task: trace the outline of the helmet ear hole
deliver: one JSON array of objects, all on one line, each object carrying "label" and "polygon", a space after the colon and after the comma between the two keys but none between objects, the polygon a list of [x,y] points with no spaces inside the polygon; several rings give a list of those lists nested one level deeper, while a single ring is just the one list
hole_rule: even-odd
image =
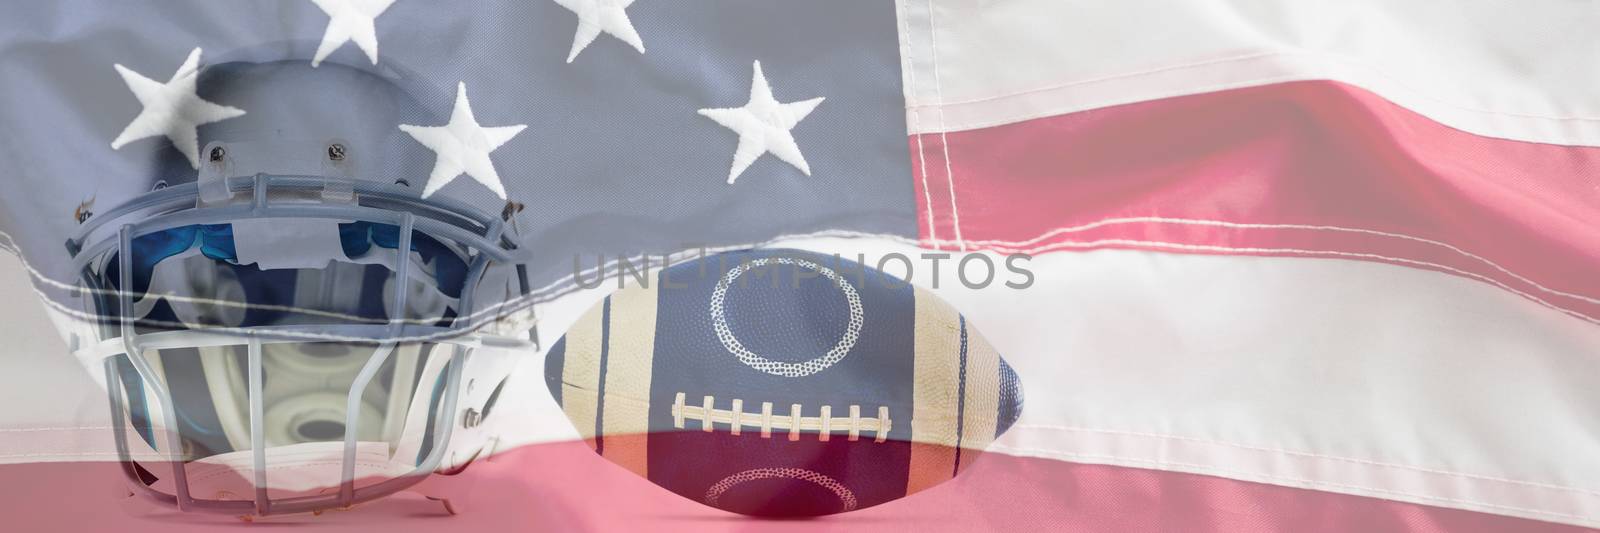
[{"label": "helmet ear hole", "polygon": [[315,419],[301,422],[296,428],[297,437],[303,442],[331,441],[343,437],[345,430],[345,426],[342,421]]},{"label": "helmet ear hole", "polygon": [[496,386],[487,399],[483,407],[481,416],[486,419],[490,416],[499,399],[504,387],[509,380],[509,378],[501,380]]}]

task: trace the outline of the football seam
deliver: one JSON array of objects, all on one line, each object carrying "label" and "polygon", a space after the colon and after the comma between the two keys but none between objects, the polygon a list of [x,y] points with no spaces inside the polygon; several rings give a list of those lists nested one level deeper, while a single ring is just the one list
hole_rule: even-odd
[{"label": "football seam", "polygon": [[[608,403],[620,401],[642,406],[648,406],[651,402],[648,400],[607,391],[605,397]],[[917,416],[913,422],[921,421],[930,422],[935,422],[955,420],[957,417],[953,415],[937,415],[925,414]],[[564,380],[555,382],[562,386],[569,387],[575,390],[599,394],[595,388],[578,385]],[[741,422],[746,417],[757,420],[761,419],[761,413],[743,413],[741,416]],[[814,431],[821,428],[819,426],[813,427],[809,425],[801,429],[804,431]],[[685,406],[693,412],[697,409],[701,409],[701,406]],[[868,420],[876,421],[877,417],[870,417],[866,418],[862,418],[863,423]],[[833,417],[832,420],[849,420],[849,417]],[[889,426],[885,424],[885,430],[883,434],[886,438],[889,431]],[[830,425],[830,429],[839,429],[847,427],[845,426],[834,426]],[[752,423],[746,423],[745,427],[760,427]],[[831,412],[831,404],[825,404],[822,406],[826,408]],[[720,418],[715,421],[726,424],[729,422]],[[887,409],[887,406],[880,406],[880,410]],[[690,420],[690,418],[686,416],[684,420]],[[791,406],[797,405],[801,404],[791,404]],[[818,417],[807,417],[815,419]],[[692,419],[699,420],[697,417]],[[864,432],[865,427],[861,428]],[[744,402],[739,400],[741,404]],[[731,413],[727,416],[731,417]],[[777,415],[774,415],[776,420]]]},{"label": "football seam", "polygon": [[862,431],[874,432],[874,443],[885,442],[892,427],[888,406],[878,406],[878,417],[861,418],[859,405],[849,405],[849,417],[832,417],[830,405],[820,406],[820,416],[804,416],[803,404],[792,404],[787,415],[774,416],[771,402],[763,402],[760,413],[743,412],[743,399],[733,399],[731,409],[715,409],[715,396],[705,395],[701,406],[686,405],[687,394],[679,391],[671,408],[675,428],[682,429],[686,427],[686,420],[700,421],[703,432],[714,432],[716,422],[728,425],[731,434],[739,435],[744,427],[758,428],[762,438],[770,438],[773,429],[787,430],[789,441],[799,441],[801,431],[815,431],[819,441],[828,441],[834,431],[844,431],[849,441],[858,441]]}]

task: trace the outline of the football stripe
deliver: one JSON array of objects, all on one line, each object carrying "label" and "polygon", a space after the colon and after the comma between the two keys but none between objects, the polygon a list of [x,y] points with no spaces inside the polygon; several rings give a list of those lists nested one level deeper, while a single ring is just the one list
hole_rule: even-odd
[{"label": "football stripe", "polygon": [[600,358],[595,356],[600,352],[602,337],[601,327],[602,317],[601,309],[595,308],[584,314],[569,330],[565,337],[565,356],[562,368],[562,409],[592,449],[597,446],[595,431],[599,405],[598,397],[600,368]]},{"label": "football stripe", "polygon": [[1001,392],[997,400],[997,405],[994,431],[991,435],[991,439],[997,439],[1009,429],[1020,416],[1023,403],[1023,398],[1018,375],[1012,367],[996,351],[996,357],[999,361],[998,367],[999,375],[997,384]]},{"label": "football stripe", "polygon": [[597,380],[598,386],[596,397],[595,419],[594,424],[594,448],[597,453],[604,454],[605,438],[607,433],[604,428],[606,391],[605,387],[608,368],[608,359],[610,343],[611,307],[612,299],[608,296],[602,303],[600,326],[600,339],[599,364]]},{"label": "football stripe", "polygon": [[[1002,371],[1000,357],[997,350],[983,337],[980,331],[963,317],[963,325],[967,339],[967,353],[965,359],[964,400],[961,448],[974,452],[983,450],[989,445],[996,430],[997,421],[995,416],[1000,408],[1001,390],[1000,383]],[[967,453],[958,468],[965,469],[977,453]]]},{"label": "football stripe", "polygon": [[959,403],[960,369],[949,362],[957,359],[949,352],[959,348],[961,334],[955,325],[957,313],[938,298],[923,290],[915,290],[914,345],[915,359],[913,381],[913,412],[911,416],[911,454],[906,493],[911,494],[947,480],[956,467],[959,418],[945,415],[957,411]]},{"label": "football stripe", "polygon": [[962,465],[961,448],[963,444],[963,430],[965,430],[967,385],[968,377],[968,361],[969,345],[968,330],[964,316],[958,316],[960,337],[959,350],[959,373],[957,393],[957,410],[956,445],[951,474],[953,478],[960,470]]},{"label": "football stripe", "polygon": [[563,386],[560,381],[560,377],[564,374],[566,340],[562,338],[557,340],[545,355],[545,375],[548,388],[556,405],[559,406],[563,404]]},{"label": "football stripe", "polygon": [[631,287],[613,294],[607,301],[608,326],[606,335],[607,349],[604,354],[603,385],[601,403],[601,429],[606,438],[604,449],[597,450],[607,459],[644,477],[648,477],[647,462],[649,410],[647,403],[614,392],[607,397],[603,391],[651,391],[657,312],[657,291]]}]

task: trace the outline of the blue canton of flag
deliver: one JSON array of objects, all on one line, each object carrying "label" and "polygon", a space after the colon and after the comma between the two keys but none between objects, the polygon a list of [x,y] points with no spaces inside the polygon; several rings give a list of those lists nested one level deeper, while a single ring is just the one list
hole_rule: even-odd
[{"label": "blue canton of flag", "polygon": [[[307,0],[269,3],[66,1],[10,8],[0,48],[11,51],[0,87],[0,122],[27,126],[0,142],[0,153],[12,162],[11,193],[0,197],[0,229],[42,276],[35,285],[63,303],[74,275],[61,245],[77,228],[79,219],[153,187],[194,181],[203,156],[196,140],[244,115],[269,111],[238,108],[195,77],[205,66],[237,61],[303,60],[375,71],[405,87],[430,113],[380,134],[413,138],[403,155],[428,195],[440,194],[498,214],[509,204],[523,210],[511,232],[534,285],[555,294],[570,286],[575,263],[625,256],[758,243],[783,235],[844,231],[916,238],[894,4],[853,0],[794,2],[599,2],[592,0],[485,2],[448,10],[418,1]],[[292,100],[361,98],[352,94],[296,94]]]}]

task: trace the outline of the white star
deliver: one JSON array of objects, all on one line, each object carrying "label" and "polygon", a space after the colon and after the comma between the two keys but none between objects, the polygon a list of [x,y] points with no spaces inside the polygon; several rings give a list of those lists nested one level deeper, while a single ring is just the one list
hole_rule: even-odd
[{"label": "white star", "polygon": [[310,0],[331,18],[313,59],[312,66],[316,67],[333,52],[344,44],[353,41],[367,56],[375,66],[378,61],[378,44],[375,27],[375,19],[391,6],[395,0]]},{"label": "white star", "polygon": [[399,128],[436,153],[438,158],[422,194],[425,199],[464,173],[485,186],[504,200],[507,194],[490,158],[490,153],[513,138],[524,129],[526,125],[495,127],[482,127],[474,117],[467,95],[465,83],[460,82],[451,119],[447,125],[436,127],[400,125]]},{"label": "white star", "polygon": [[158,135],[166,136],[179,151],[185,155],[193,167],[198,169],[198,126],[244,115],[246,111],[202,100],[196,93],[197,73],[202,50],[196,47],[167,83],[157,82],[119,64],[113,65],[144,108],[110,145],[115,151],[131,142]]},{"label": "white star", "polygon": [[742,108],[700,109],[700,114],[739,134],[739,140],[728,179],[730,186],[758,158],[765,153],[771,153],[809,176],[811,171],[790,131],[825,100],[821,97],[790,103],[780,103],[774,97],[759,62],[755,61],[749,101]]},{"label": "white star", "polygon": [[642,40],[634,28],[625,11],[635,0],[553,0],[558,4],[577,14],[579,22],[567,62],[572,63],[577,56],[581,52],[603,32],[610,34],[631,46],[641,53],[646,52]]}]

